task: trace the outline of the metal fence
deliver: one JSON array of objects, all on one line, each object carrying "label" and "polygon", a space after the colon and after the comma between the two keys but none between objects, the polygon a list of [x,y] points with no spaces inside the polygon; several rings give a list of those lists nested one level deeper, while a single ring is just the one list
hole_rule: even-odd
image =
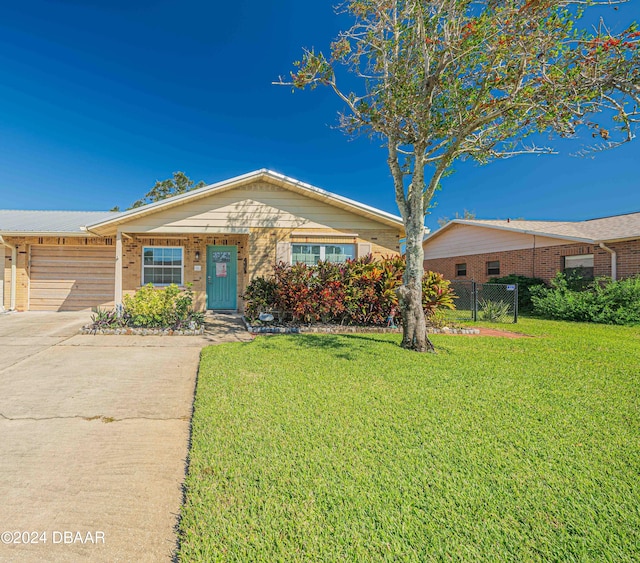
[{"label": "metal fence", "polygon": [[453,280],[451,286],[458,297],[454,300],[456,308],[454,311],[447,311],[446,316],[449,320],[466,321],[484,321],[508,323],[516,323],[518,315],[518,289],[517,284],[505,284],[479,283],[471,281],[461,281]]}]

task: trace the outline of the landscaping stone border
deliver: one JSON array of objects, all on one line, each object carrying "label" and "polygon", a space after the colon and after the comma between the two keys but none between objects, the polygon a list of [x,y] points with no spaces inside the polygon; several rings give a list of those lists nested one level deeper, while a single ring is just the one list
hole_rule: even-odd
[{"label": "landscaping stone border", "polygon": [[[248,332],[252,334],[294,334],[309,333],[316,334],[320,333],[333,334],[368,333],[385,333],[398,334],[402,332],[401,328],[380,327],[358,326],[344,326],[340,325],[330,326],[322,326],[318,327],[314,326],[289,327],[269,326],[253,326],[243,315],[242,320]],[[480,334],[479,329],[473,328],[455,328],[445,327],[441,328],[427,327],[428,334]]]},{"label": "landscaping stone border", "polygon": [[129,335],[152,336],[198,336],[204,334],[205,329],[204,325],[197,329],[181,329],[175,330],[171,329],[149,328],[135,328],[127,327],[112,329],[95,329],[89,326],[81,327],[80,334],[101,335]]}]

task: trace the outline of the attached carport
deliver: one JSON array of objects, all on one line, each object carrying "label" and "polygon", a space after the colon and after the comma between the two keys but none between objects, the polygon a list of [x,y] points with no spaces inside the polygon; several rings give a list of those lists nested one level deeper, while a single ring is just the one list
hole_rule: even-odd
[{"label": "attached carport", "polygon": [[115,286],[115,241],[108,237],[102,237],[86,231],[84,225],[112,217],[118,213],[105,212],[48,211],[0,210],[0,246],[4,260],[0,272],[0,310],[37,311],[77,311],[99,306],[113,306]]}]

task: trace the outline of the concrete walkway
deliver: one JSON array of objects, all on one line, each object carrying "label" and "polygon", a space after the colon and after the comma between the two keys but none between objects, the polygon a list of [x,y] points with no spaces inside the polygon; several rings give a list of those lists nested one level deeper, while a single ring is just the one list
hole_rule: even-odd
[{"label": "concrete walkway", "polygon": [[203,337],[121,336],[85,336],[76,332],[90,317],[85,313],[14,313],[0,315],[0,541],[0,561],[171,561],[176,544],[175,528],[181,504],[193,397],[200,351],[203,346],[220,342],[251,340],[235,319],[218,316]]}]

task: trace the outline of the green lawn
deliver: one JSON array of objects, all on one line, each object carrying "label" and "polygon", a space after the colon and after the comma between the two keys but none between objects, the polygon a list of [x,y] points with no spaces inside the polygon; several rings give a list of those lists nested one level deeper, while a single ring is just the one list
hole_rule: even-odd
[{"label": "green lawn", "polygon": [[640,561],[640,329],[522,319],[518,324],[500,327],[536,336],[517,340],[493,337],[433,336],[438,355],[420,355],[399,349],[397,335],[324,335],[262,337],[249,344],[227,344],[203,350],[193,422],[193,438],[180,533],[179,561],[614,561]]}]

